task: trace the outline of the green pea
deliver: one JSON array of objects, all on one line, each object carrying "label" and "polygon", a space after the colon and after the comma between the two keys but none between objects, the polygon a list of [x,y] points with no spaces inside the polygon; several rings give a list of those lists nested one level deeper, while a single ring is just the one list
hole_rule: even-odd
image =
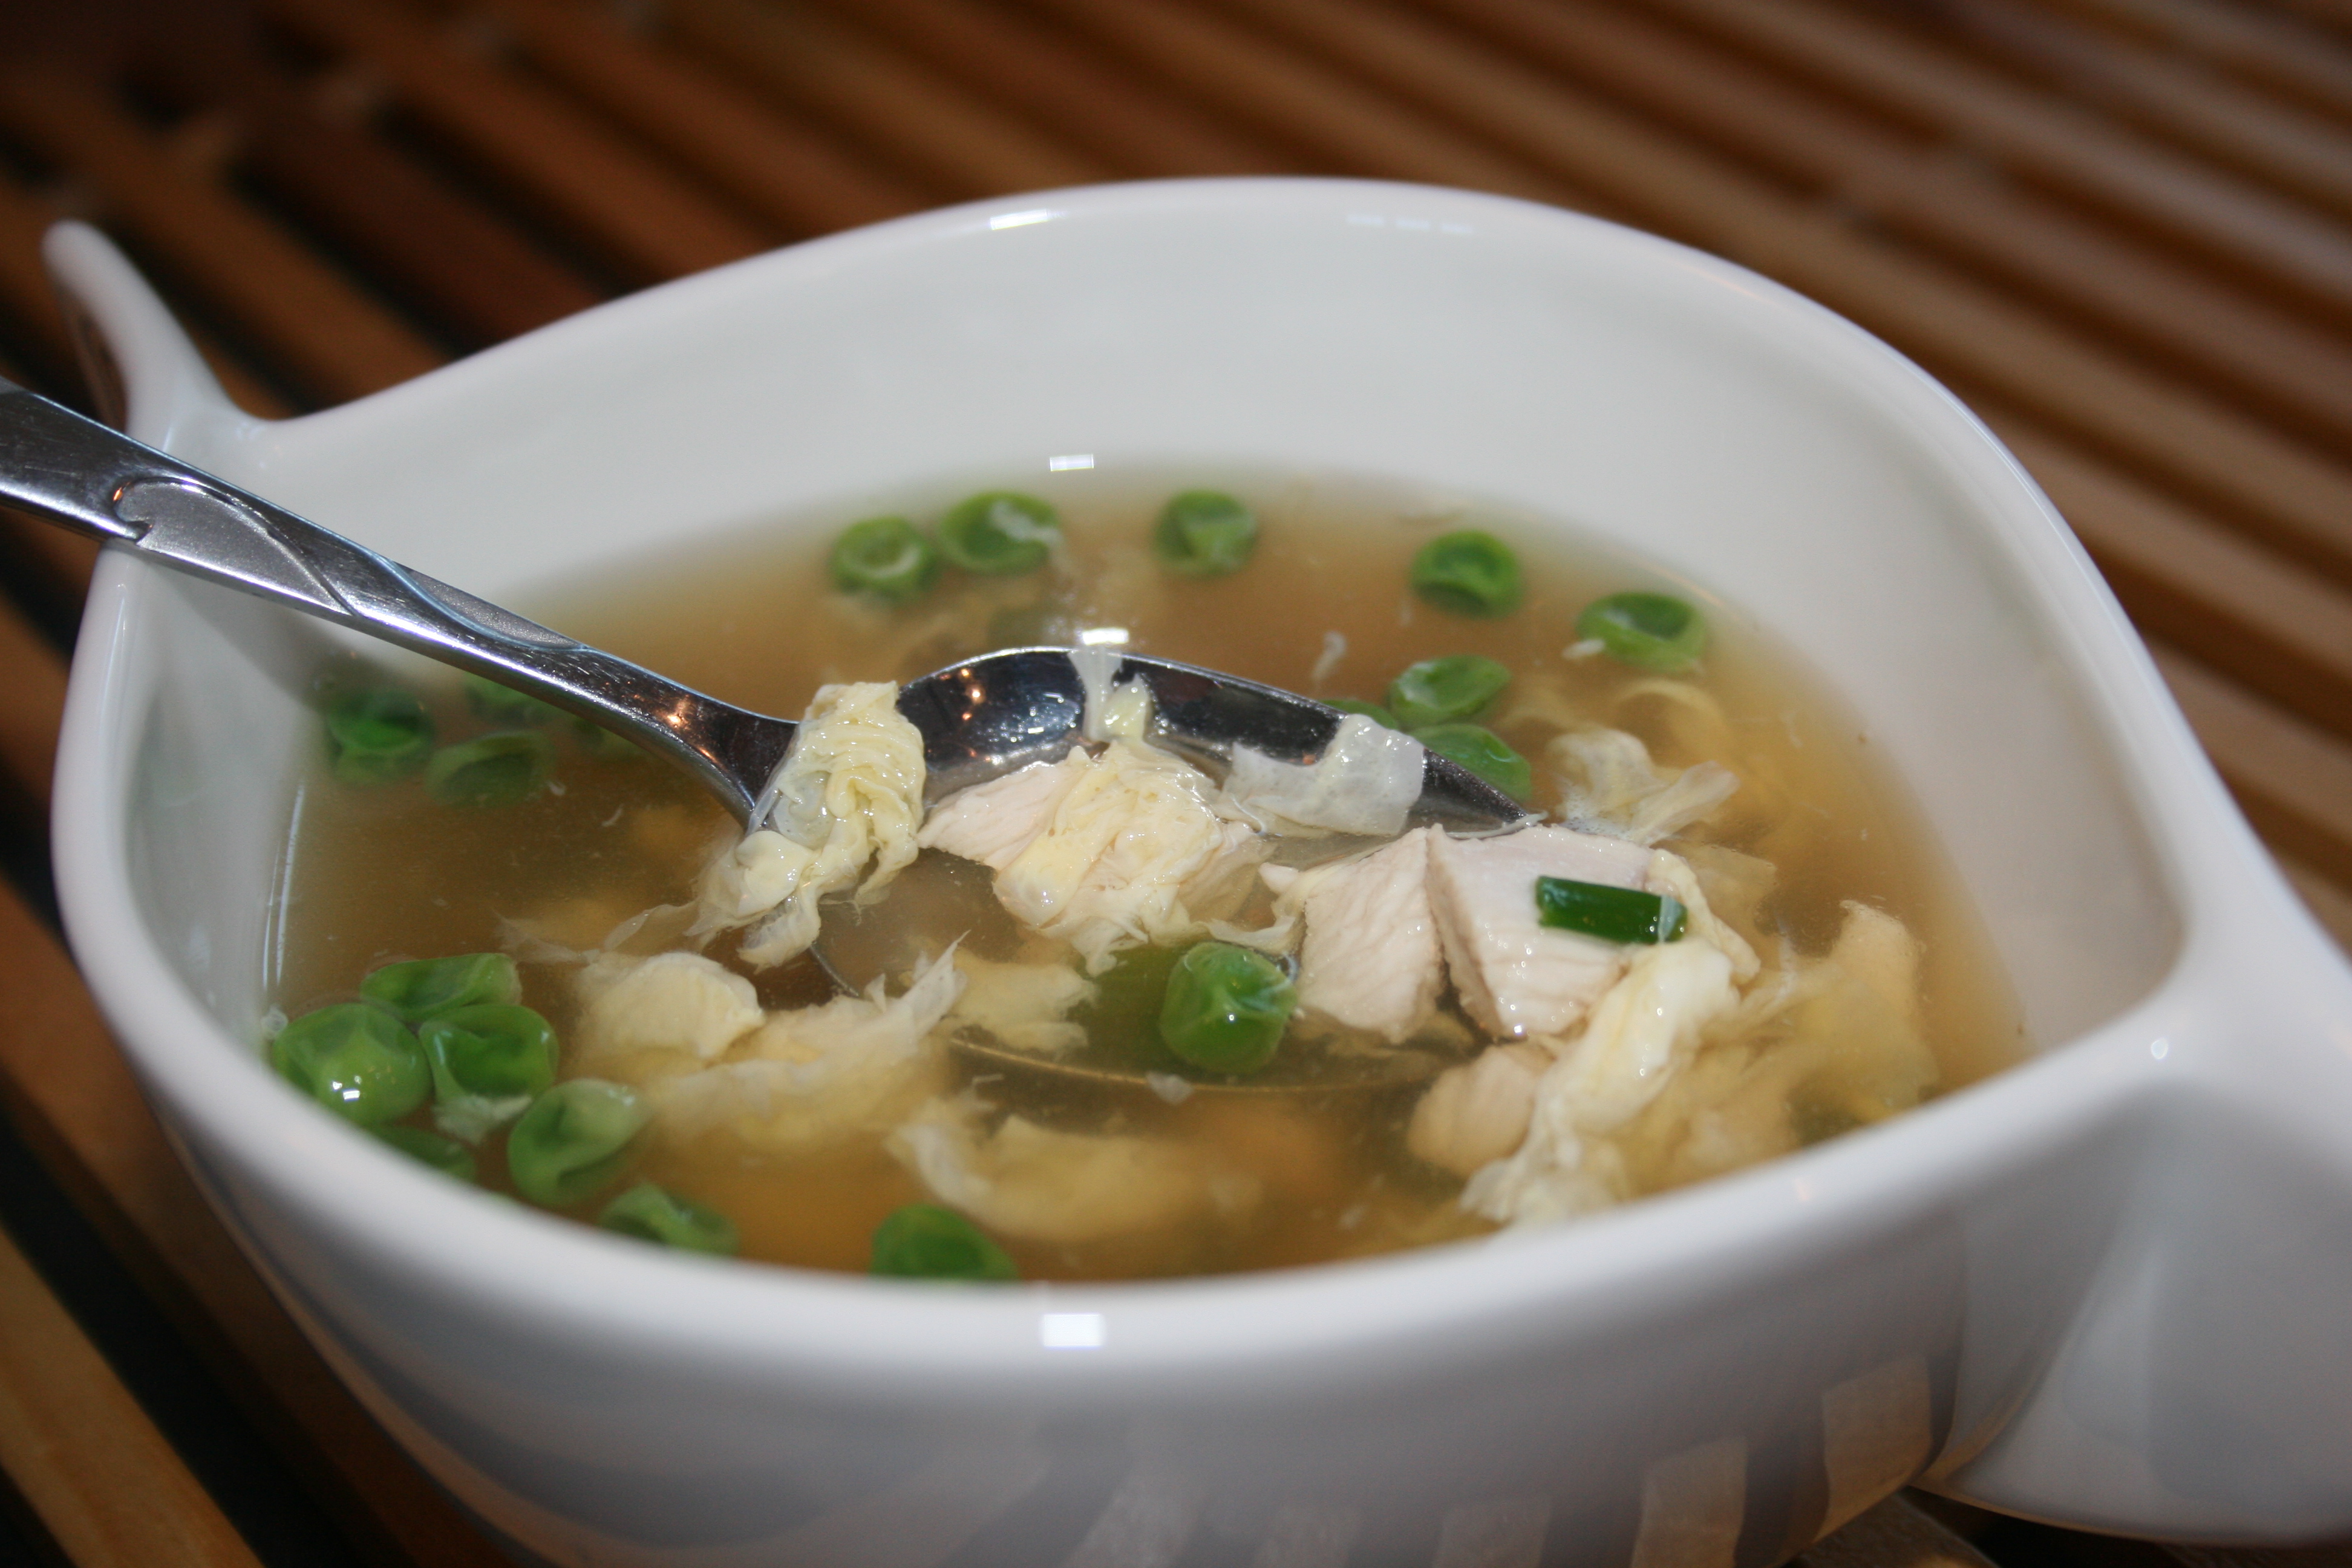
[{"label": "green pea", "polygon": [[618,759],[643,757],[648,754],[634,742],[625,736],[577,715],[571,715],[570,725],[573,739],[584,754],[593,757]]},{"label": "green pea", "polygon": [[886,1217],[873,1233],[870,1271],[877,1276],[940,1279],[1010,1280],[1018,1279],[1017,1268],[1004,1250],[960,1213],[936,1205],[918,1204],[902,1206]]},{"label": "green pea", "polygon": [[536,730],[511,730],[485,735],[435,752],[426,768],[425,782],[429,794],[443,804],[485,807],[516,805],[538,793],[551,775],[554,761],[553,742]]},{"label": "green pea", "polygon": [[1186,950],[1171,972],[1159,1017],[1159,1033],[1171,1050],[1190,1064],[1215,1072],[1238,1075],[1257,1071],[1272,1060],[1296,1005],[1296,988],[1281,969],[1265,956],[1233,943],[1203,942]]},{"label": "green pea", "polygon": [[436,1121],[444,1132],[473,1143],[521,1113],[534,1098],[552,1086],[557,1064],[557,1044],[551,1026],[534,1010],[512,1004],[488,1003],[443,1012],[419,1026],[418,1034],[432,1068],[436,1099]]},{"label": "green pea", "polygon": [[385,964],[371,972],[361,983],[361,995],[412,1025],[453,1010],[488,1004],[518,1004],[522,990],[514,961],[504,953],[478,952]]},{"label": "green pea", "polygon": [[477,1178],[477,1164],[472,1152],[457,1141],[412,1126],[394,1124],[369,1128],[372,1134],[391,1147],[458,1181],[472,1182]]},{"label": "green pea", "polygon": [[1643,592],[1627,592],[1603,597],[1586,606],[1576,625],[1580,638],[1600,641],[1608,657],[1635,667],[1667,673],[1685,671],[1696,664],[1707,643],[1708,631],[1705,619],[1694,605],[1672,595]]},{"label": "green pea", "polygon": [[1041,500],[1014,492],[984,492],[959,503],[943,517],[940,530],[940,547],[949,560],[969,571],[985,574],[1015,574],[1032,571],[1045,563],[1062,535],[1055,510]]},{"label": "green pea", "polygon": [[1160,514],[1154,535],[1154,551],[1163,564],[1182,574],[1202,577],[1229,574],[1244,566],[1254,551],[1259,527],[1255,517],[1238,499],[1221,491],[1190,490],[1172,497]]},{"label": "green pea", "polygon": [[1507,688],[1512,678],[1507,667],[1485,656],[1459,655],[1420,661],[1405,669],[1390,687],[1388,703],[1399,724],[1408,729],[1472,718],[1486,708]]},{"label": "green pea", "polygon": [[1386,728],[1401,728],[1399,721],[1390,710],[1379,704],[1349,698],[1324,699],[1325,705],[1345,714],[1368,716]]},{"label": "green pea", "polygon": [[1465,768],[1524,804],[1532,789],[1532,770],[1525,758],[1484,727],[1466,723],[1445,723],[1417,729],[1411,731],[1425,747]]},{"label": "green pea", "polygon": [[381,784],[407,775],[425,765],[435,737],[434,722],[415,696],[396,688],[370,688],[348,693],[330,703],[324,718],[333,771],[340,781],[358,784]]},{"label": "green pea", "polygon": [[365,1126],[394,1121],[420,1106],[431,1092],[432,1074],[417,1039],[396,1016],[369,1003],[335,1004],[311,1011],[288,1024],[270,1043],[269,1057],[277,1070],[304,1093],[344,1118]]},{"label": "green pea", "polygon": [[1459,615],[1480,617],[1500,616],[1517,606],[1522,595],[1521,571],[1514,552],[1494,535],[1475,529],[1451,531],[1429,542],[1416,554],[1411,567],[1411,583],[1423,598],[1439,607]]},{"label": "green pea", "polygon": [[511,727],[537,726],[567,716],[562,709],[536,697],[475,674],[467,674],[463,680],[467,706],[475,714],[490,721]]},{"label": "green pea", "polygon": [[917,597],[932,585],[941,567],[939,549],[905,517],[888,516],[869,519],[851,525],[837,539],[828,558],[833,581],[842,591],[866,594],[888,602],[903,602]]},{"label": "green pea", "polygon": [[668,1191],[651,1182],[641,1182],[624,1191],[604,1209],[597,1222],[604,1229],[678,1249],[730,1257],[740,1249],[737,1227],[726,1215],[704,1205]]},{"label": "green pea", "polygon": [[650,1120],[652,1111],[632,1089],[606,1080],[581,1078],[557,1084],[535,1099],[508,1133],[507,1154],[510,1174],[523,1196],[544,1206],[568,1208],[611,1183],[627,1163],[635,1142]]}]

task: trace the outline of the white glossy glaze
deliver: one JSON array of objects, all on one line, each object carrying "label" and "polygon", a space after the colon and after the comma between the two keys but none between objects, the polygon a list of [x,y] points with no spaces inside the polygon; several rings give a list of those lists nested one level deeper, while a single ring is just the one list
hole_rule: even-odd
[{"label": "white glossy glaze", "polygon": [[110,559],[86,620],[61,760],[57,852],[74,946],[162,1112],[225,1215],[362,1397],[459,1498],[527,1550],[561,1563],[1057,1562],[1089,1539],[1102,1562],[1159,1563],[1154,1540],[1306,1541],[1326,1528],[1421,1562],[1491,1539],[1541,1543],[1545,1561],[1708,1567],[1780,1557],[1912,1476],[1993,1506],[2141,1532],[2272,1540],[2352,1529],[2352,1380],[2336,1330],[2352,1284],[2352,976],[2267,866],[2084,556],[2017,465],[1946,392],[1857,328],[1738,268],[1624,229],[1498,198],[1391,184],[1263,180],[1107,186],[949,210],[793,248],[620,301],[354,405],[276,425],[236,414],[128,266],[90,230],[61,227],[50,262],[123,366],[132,431],[446,579],[496,595],[812,501],[851,507],[926,478],[1192,458],[1385,474],[1575,521],[1729,593],[1833,677],[1922,797],[1993,929],[2044,1054],[1885,1128],[1560,1231],[1318,1270],[1168,1286],[942,1291],[667,1257],[470,1195],[350,1135],[274,1083],[253,1055],[303,679],[325,637],[296,617]]}]

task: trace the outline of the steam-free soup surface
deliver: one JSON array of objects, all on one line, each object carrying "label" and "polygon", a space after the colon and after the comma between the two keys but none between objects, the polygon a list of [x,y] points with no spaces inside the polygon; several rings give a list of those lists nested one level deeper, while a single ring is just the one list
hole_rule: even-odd
[{"label": "steam-free soup surface", "polygon": [[[1707,763],[1737,775],[1738,789],[1657,845],[1696,868],[1715,915],[1757,954],[1743,1027],[1714,1026],[1665,1088],[1579,1152],[1603,1202],[1668,1188],[1857,1128],[2002,1065],[2023,1045],[2005,986],[1942,858],[1862,727],[1732,602],[1576,540],[1559,521],[1374,482],[1191,470],[1139,477],[1079,472],[1025,486],[1058,509],[1065,539],[1048,566],[1002,577],[948,569],[929,591],[900,604],[835,588],[825,553],[845,523],[887,511],[930,523],[962,492],[945,489],[797,518],[550,593],[530,608],[552,625],[741,706],[796,715],[826,683],[906,680],[992,647],[1092,641],[1212,667],[1319,697],[1378,701],[1416,660],[1478,654],[1511,674],[1478,721],[1530,763],[1529,806],[1550,815],[1589,801],[1594,784],[1563,735],[1632,735],[1663,778]],[[1218,1199],[1124,1233],[1047,1222],[992,1237],[1025,1279],[1119,1278],[1280,1267],[1474,1236],[1495,1228],[1500,1198],[1465,1207],[1465,1178],[1412,1122],[1431,1077],[1384,1090],[1251,1093],[1248,1080],[1171,1066],[1151,1032],[1170,953],[1120,952],[1068,1017],[1091,1033],[1085,1050],[1152,1066],[1156,1087],[1109,1092],[937,1043],[988,1036],[952,1017],[937,1029],[930,1064],[873,1112],[874,1128],[812,1149],[655,1126],[610,1180],[561,1208],[591,1220],[628,1184],[645,1180],[730,1220],[745,1258],[863,1271],[878,1226],[907,1205],[942,1204],[898,1128],[933,1115],[983,1132],[1010,1115],[1051,1132],[1196,1151]],[[593,742],[562,720],[543,726],[551,772],[525,800],[469,807],[438,801],[417,776],[355,785],[323,766],[303,784],[279,927],[278,1002],[291,1016],[356,997],[362,977],[390,961],[512,951],[529,1003],[566,1043],[559,1076],[589,1072],[568,1044],[583,1023],[582,967],[632,915],[697,900],[698,878],[740,835],[725,813],[680,773],[629,749]],[[1625,590],[1662,590],[1699,606],[1711,635],[1696,667],[1670,674],[1615,661],[1577,630],[1585,605]],[[1428,540],[1472,525],[1507,542],[1524,573],[1517,607],[1493,617],[1448,613],[1413,592],[1410,563]],[[1224,575],[1182,575],[1154,555],[1153,525],[1170,494],[1212,482],[1244,501],[1260,527],[1246,563]],[[950,886],[974,958],[1031,963],[1051,952],[990,904],[986,868],[931,851],[862,919],[888,924]],[[1398,1049],[1465,1069],[1496,1042],[1450,989],[1433,1017],[1401,1043],[1300,1015],[1283,1037],[1285,1060],[1361,1062]],[[1830,958],[1862,932],[1910,944],[1913,1040],[1880,1040],[1870,1005],[1842,1014]],[[740,929],[705,936],[705,951],[745,977],[768,1015],[825,1004],[834,987],[806,954],[765,968],[742,959]],[[499,727],[443,675],[405,673],[445,742]],[[478,1181],[509,1186],[499,1135],[473,1146]],[[1820,996],[1771,1014],[1763,994],[1803,982]],[[379,678],[355,667],[325,672],[321,691],[345,691]],[[1267,920],[1273,889],[1254,886],[1234,921]],[[690,946],[656,921],[635,947]],[[1542,1041],[1515,1046],[1529,1075],[1549,1064]],[[1309,861],[1330,848],[1293,846],[1276,858]]]}]

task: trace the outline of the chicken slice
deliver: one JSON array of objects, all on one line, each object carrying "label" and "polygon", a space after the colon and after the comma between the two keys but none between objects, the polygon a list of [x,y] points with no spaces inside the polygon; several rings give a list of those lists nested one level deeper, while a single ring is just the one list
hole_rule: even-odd
[{"label": "chicken slice", "polygon": [[1407,1149],[1426,1163],[1466,1178],[1486,1163],[1509,1155],[1523,1142],[1533,1114],[1538,1086],[1555,1058],[1546,1047],[1529,1042],[1491,1046],[1472,1061],[1441,1073],[1415,1106],[1407,1131]]},{"label": "chicken slice", "polygon": [[1059,763],[1034,763],[986,783],[961,791],[933,809],[918,834],[918,844],[1002,870],[1049,827],[1055,813],[1091,764],[1086,751],[1075,747]]},{"label": "chicken slice", "polygon": [[1440,949],[1427,887],[1432,839],[1443,837],[1434,827],[1409,834],[1369,855],[1317,874],[1302,902],[1306,925],[1297,984],[1300,1005],[1399,1044],[1429,1021],[1444,983]]},{"label": "chicken slice", "polygon": [[1497,1037],[1515,1038],[1561,1034],[1574,1027],[1616,979],[1625,964],[1625,950],[1618,944],[1539,925],[1534,890],[1537,879],[1547,876],[1631,889],[1643,887],[1654,852],[1629,841],[1550,826],[1534,826],[1495,838],[1460,839],[1439,836],[1430,840],[1430,901],[1449,971],[1465,1011]]}]

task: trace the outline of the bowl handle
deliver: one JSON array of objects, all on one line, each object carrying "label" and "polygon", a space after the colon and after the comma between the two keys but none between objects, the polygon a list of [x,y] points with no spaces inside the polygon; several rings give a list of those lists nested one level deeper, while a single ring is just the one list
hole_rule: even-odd
[{"label": "bowl handle", "polygon": [[162,449],[213,449],[221,436],[262,424],[234,405],[168,307],[119,248],[97,228],[70,219],[52,226],[44,237],[43,253],[100,417],[137,439]]},{"label": "bowl handle", "polygon": [[2345,1324],[2352,1319],[2352,970],[2248,837],[2244,847],[2255,872],[2211,910],[2171,982],[2137,1017],[2137,1028],[2094,1047],[2116,1052],[2106,1067],[2152,1077],[2156,1087],[2116,1136],[2131,1142],[2120,1220],[2051,1363],[1994,1439],[1928,1484],[2005,1510],[2131,1534],[2248,1543],[2337,1538],[2352,1531],[2352,1356],[2344,1352]]}]

